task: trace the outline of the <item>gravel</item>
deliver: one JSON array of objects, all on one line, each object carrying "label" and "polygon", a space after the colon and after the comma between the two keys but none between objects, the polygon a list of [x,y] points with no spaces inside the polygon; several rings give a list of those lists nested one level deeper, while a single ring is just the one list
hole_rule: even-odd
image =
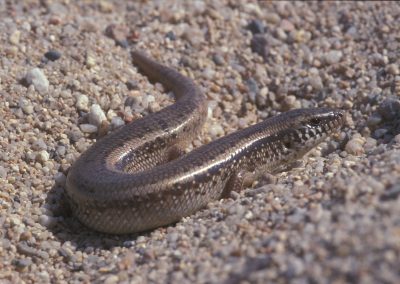
[{"label": "gravel", "polygon": [[[286,283],[400,283],[400,66],[398,25],[400,6],[395,2],[347,2],[187,1],[166,0],[162,1],[73,1],[67,4],[55,1],[16,1],[0,6],[0,97],[0,283],[6,283]],[[129,48],[144,50],[158,60],[193,78],[206,93],[209,103],[208,117],[202,135],[194,141],[192,148],[292,108],[323,106],[340,108],[347,111],[346,125],[338,134],[320,145],[304,159],[277,173],[266,173],[248,189],[232,193],[229,198],[212,202],[204,209],[174,225],[135,235],[117,236],[99,234],[88,229],[71,216],[64,190],[68,168],[96,139],[121,126],[173,103],[173,96],[159,84],[152,84],[130,63]]]}]

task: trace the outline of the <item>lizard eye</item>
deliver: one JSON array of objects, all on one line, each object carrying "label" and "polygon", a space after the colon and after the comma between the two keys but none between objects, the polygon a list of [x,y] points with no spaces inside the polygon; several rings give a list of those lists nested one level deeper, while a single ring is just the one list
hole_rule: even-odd
[{"label": "lizard eye", "polygon": [[321,121],[321,120],[320,118],[314,117],[315,118],[311,118],[309,121],[309,125],[312,126],[316,126],[320,125]]}]

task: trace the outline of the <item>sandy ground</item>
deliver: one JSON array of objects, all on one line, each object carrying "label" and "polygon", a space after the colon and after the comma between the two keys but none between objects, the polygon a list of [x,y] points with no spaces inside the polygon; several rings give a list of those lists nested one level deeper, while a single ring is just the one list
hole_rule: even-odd
[{"label": "sandy ground", "polygon": [[[0,1],[0,283],[267,283],[400,283],[400,50],[400,6],[395,2],[304,3],[249,1],[67,1]],[[325,106],[345,109],[348,114],[345,127],[337,135],[325,142],[289,171],[273,175],[267,174],[252,187],[223,200],[212,202],[203,210],[171,226],[136,235],[122,236],[103,235],[87,229],[71,216],[66,207],[63,192],[68,169],[81,153],[103,135],[122,125],[173,103],[173,97],[158,84],[153,85],[130,63],[129,50],[134,48],[144,50],[153,57],[194,79],[208,96],[209,115],[201,137],[192,143],[195,147],[289,109]]]}]

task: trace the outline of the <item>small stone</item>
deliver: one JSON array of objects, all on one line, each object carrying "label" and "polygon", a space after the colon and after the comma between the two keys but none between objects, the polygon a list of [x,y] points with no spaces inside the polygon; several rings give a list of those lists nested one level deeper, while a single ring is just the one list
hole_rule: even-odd
[{"label": "small stone", "polygon": [[258,35],[253,36],[250,43],[252,52],[254,52],[258,54],[262,57],[265,58],[267,55],[267,40],[265,36],[260,34],[256,34]]},{"label": "small stone", "polygon": [[91,68],[95,66],[96,64],[96,60],[92,54],[90,53],[88,53],[86,54],[85,63],[88,68]]},{"label": "small stone", "polygon": [[138,82],[135,80],[128,80],[126,83],[126,85],[128,89],[129,90],[133,90],[138,89]]},{"label": "small stone", "polygon": [[126,47],[128,44],[127,38],[129,32],[127,26],[123,25],[118,25],[112,24],[108,26],[107,26],[105,30],[106,37],[107,36],[113,39],[114,39],[115,43],[120,46],[122,47]]},{"label": "small stone", "polygon": [[399,100],[388,98],[379,105],[378,111],[381,116],[387,121],[391,121],[400,116],[400,100]]},{"label": "small stone", "polygon": [[387,129],[383,128],[378,128],[380,129],[376,129],[373,133],[373,136],[376,138],[382,138],[388,131]]},{"label": "small stone", "polygon": [[87,96],[83,94],[79,94],[77,97],[76,104],[77,109],[80,110],[84,111],[88,111],[88,106],[89,100],[88,96]]},{"label": "small stone", "polygon": [[47,146],[45,142],[44,143],[43,139],[39,139],[35,141],[32,146],[32,149],[36,151],[43,150],[47,150]]},{"label": "small stone", "polygon": [[4,167],[0,165],[0,178],[6,179],[7,175],[7,171]]},{"label": "small stone", "polygon": [[224,66],[226,63],[224,57],[218,53],[214,53],[212,56],[212,58],[215,64],[219,66]]},{"label": "small stone", "polygon": [[365,145],[364,143],[364,148],[366,151],[370,151],[371,150],[375,147],[376,147],[377,143],[377,140],[371,137],[368,137],[366,140]]},{"label": "small stone", "polygon": [[18,45],[20,41],[20,37],[21,33],[19,30],[15,30],[10,36],[9,39],[10,43],[15,44],[13,45]]},{"label": "small stone", "polygon": [[367,125],[370,127],[372,127],[376,126],[381,123],[383,119],[381,115],[377,113],[373,113],[368,119],[367,121]]},{"label": "small stone", "polygon": [[386,68],[386,70],[389,74],[394,75],[399,75],[400,73],[399,65],[397,64],[389,64]]},{"label": "small stone", "polygon": [[90,124],[100,127],[102,122],[106,120],[106,115],[98,104],[94,104],[90,107],[89,116],[89,120]]},{"label": "small stone", "polygon": [[41,215],[39,218],[39,223],[43,226],[49,228],[54,227],[58,222],[58,218],[46,215]]},{"label": "small stone", "polygon": [[65,155],[66,151],[66,147],[62,145],[61,145],[57,147],[56,151],[58,155],[63,156]]},{"label": "small stone", "polygon": [[45,150],[43,150],[38,152],[35,159],[39,162],[43,163],[49,160],[50,154]]},{"label": "small stone", "polygon": [[57,60],[61,57],[61,53],[55,50],[51,50],[47,52],[44,55],[46,58],[52,61],[56,61]]},{"label": "small stone", "polygon": [[124,126],[125,123],[124,123],[123,119],[118,116],[114,116],[111,120],[111,125],[112,129],[114,129]]},{"label": "small stone", "polygon": [[315,91],[319,91],[323,89],[323,85],[321,77],[318,75],[316,75],[311,77],[309,83],[310,81],[310,84]]},{"label": "small stone", "polygon": [[23,258],[25,259],[14,259],[12,263],[20,271],[24,270],[32,264],[32,260],[28,258]]},{"label": "small stone", "polygon": [[61,172],[57,172],[54,178],[56,184],[62,186],[64,186],[66,181],[66,176]]},{"label": "small stone", "polygon": [[167,36],[165,37],[173,41],[176,40],[176,36],[174,32],[172,31],[168,31],[170,32],[167,32],[165,36]]},{"label": "small stone", "polygon": [[110,13],[112,12],[114,8],[113,4],[108,1],[100,1],[99,6],[101,12],[106,13]]},{"label": "small stone", "polygon": [[214,123],[209,127],[209,131],[208,131],[210,136],[214,139],[218,137],[220,137],[224,135],[224,131],[221,125],[222,124]]},{"label": "small stone", "polygon": [[38,68],[34,68],[27,72],[25,76],[25,80],[28,85],[29,85],[33,84],[35,88],[39,93],[43,93],[47,92],[49,86],[49,82],[47,78],[42,71]]},{"label": "small stone", "polygon": [[363,146],[365,142],[364,140],[358,137],[355,137],[348,141],[345,147],[345,151],[349,154],[353,155],[358,156],[364,153],[364,149]]},{"label": "small stone", "polygon": [[97,133],[98,129],[98,127],[94,125],[90,124],[82,124],[79,126],[82,132],[87,133]]},{"label": "small stone", "polygon": [[330,65],[333,64],[340,62],[341,58],[342,58],[343,54],[341,51],[335,50],[331,50],[333,51],[329,51],[326,55],[325,53],[325,62]]},{"label": "small stone", "polygon": [[104,284],[111,284],[118,283],[119,279],[117,275],[111,275],[109,276],[104,280]]},{"label": "small stone", "polygon": [[32,114],[34,112],[34,108],[31,102],[24,98],[20,98],[19,103],[19,105],[22,110],[25,114]]},{"label": "small stone", "polygon": [[253,34],[261,34],[265,32],[265,27],[263,23],[259,20],[255,19],[256,20],[251,20],[247,27]]},{"label": "small stone", "polygon": [[290,32],[294,30],[295,28],[294,24],[288,20],[284,19],[283,19],[280,24],[280,28],[285,31],[288,32]]}]

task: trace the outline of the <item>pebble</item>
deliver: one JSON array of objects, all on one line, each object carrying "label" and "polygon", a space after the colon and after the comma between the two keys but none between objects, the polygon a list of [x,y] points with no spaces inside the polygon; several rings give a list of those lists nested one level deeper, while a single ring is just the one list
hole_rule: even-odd
[{"label": "pebble", "polygon": [[109,276],[104,280],[104,284],[111,284],[118,283],[119,279],[117,275],[111,275]]},{"label": "pebble", "polygon": [[358,156],[364,153],[364,148],[363,146],[365,142],[362,138],[358,137],[354,137],[346,143],[345,147],[345,151],[349,154],[353,155]]},{"label": "pebble", "polygon": [[15,44],[13,45],[18,45],[20,42],[21,32],[18,30],[16,30],[12,33],[11,34],[9,38],[10,43]]},{"label": "pebble", "polygon": [[387,121],[391,121],[395,119],[396,117],[400,117],[400,100],[396,99],[388,98],[379,105],[378,111],[381,116]]},{"label": "pebble", "polygon": [[96,60],[94,56],[95,55],[92,55],[89,51],[86,55],[85,59],[85,63],[88,68],[91,68],[95,66],[96,64]]},{"label": "pebble", "polygon": [[340,62],[341,59],[343,55],[342,51],[336,50],[332,50],[327,53],[326,53],[324,58],[326,63],[329,65],[335,64],[339,62]]},{"label": "pebble", "polygon": [[19,105],[22,110],[25,114],[30,114],[34,113],[34,107],[30,101],[24,98],[20,98],[19,103]]},{"label": "pebble", "polygon": [[16,266],[18,270],[22,271],[26,269],[28,267],[32,265],[32,260],[28,258],[25,258],[21,259],[14,259],[12,264]]},{"label": "pebble", "polygon": [[98,127],[94,125],[90,124],[82,124],[79,126],[82,132],[87,133],[97,133],[98,131]]},{"label": "pebble", "polygon": [[42,150],[37,153],[36,158],[37,161],[42,163],[42,164],[48,161],[50,157],[50,155],[46,150]]},{"label": "pebble", "polygon": [[100,127],[103,121],[106,121],[106,115],[98,104],[94,104],[90,107],[88,119],[89,117],[89,123],[95,126]]},{"label": "pebble", "polygon": [[125,122],[124,123],[123,119],[118,116],[114,116],[111,120],[111,125],[112,129],[116,129],[120,127],[124,126]]},{"label": "pebble", "polygon": [[33,68],[26,73],[25,78],[26,83],[29,85],[33,84],[35,88],[38,92],[42,94],[47,92],[49,87],[49,82],[47,78],[43,72],[38,68]]},{"label": "pebble", "polygon": [[224,130],[220,123],[212,123],[214,124],[210,125],[208,132],[212,139],[215,139],[224,135]]},{"label": "pebble", "polygon": [[382,116],[379,113],[375,113],[373,114],[368,118],[367,123],[369,127],[374,127],[380,124],[383,120]]},{"label": "pebble", "polygon": [[47,146],[43,139],[39,139],[35,141],[32,145],[32,149],[36,151],[41,150],[47,150]]},{"label": "pebble", "polygon": [[66,153],[66,147],[61,145],[62,146],[58,146],[56,150],[57,154],[61,156],[64,156]]},{"label": "pebble", "polygon": [[39,223],[43,226],[48,228],[52,228],[53,227],[59,222],[58,218],[46,215],[41,215],[39,218]]},{"label": "pebble", "polygon": [[51,50],[49,51],[44,54],[45,58],[46,58],[52,61],[55,61],[61,58],[61,53],[59,51],[55,50]]},{"label": "pebble", "polygon": [[256,20],[251,20],[247,27],[253,34],[263,34],[265,31],[265,26],[260,20],[254,19]]},{"label": "pebble", "polygon": [[89,101],[89,99],[87,95],[82,94],[78,94],[77,96],[76,105],[77,109],[79,110],[86,111],[86,113],[89,109],[88,107]]},{"label": "pebble", "polygon": [[398,64],[389,64],[386,68],[386,70],[389,74],[394,75],[399,75],[400,73],[400,69]]},{"label": "pebble", "polygon": [[0,178],[6,179],[7,175],[7,169],[0,165]]},{"label": "pebble", "polygon": [[66,181],[66,177],[63,173],[59,172],[57,172],[54,178],[56,184],[62,186],[64,186]]}]

